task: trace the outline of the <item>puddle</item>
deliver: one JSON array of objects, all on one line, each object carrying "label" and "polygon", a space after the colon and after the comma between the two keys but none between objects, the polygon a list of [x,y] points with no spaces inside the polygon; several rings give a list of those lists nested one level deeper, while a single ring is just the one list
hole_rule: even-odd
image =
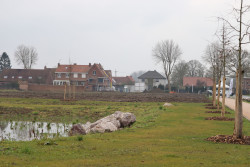
[{"label": "puddle", "polygon": [[22,141],[29,141],[35,139],[41,139],[45,137],[52,138],[59,136],[60,137],[66,137],[68,136],[68,132],[72,126],[72,124],[55,123],[39,122],[35,122],[17,121],[13,121],[9,122],[5,121],[0,121],[0,142],[1,140]]}]

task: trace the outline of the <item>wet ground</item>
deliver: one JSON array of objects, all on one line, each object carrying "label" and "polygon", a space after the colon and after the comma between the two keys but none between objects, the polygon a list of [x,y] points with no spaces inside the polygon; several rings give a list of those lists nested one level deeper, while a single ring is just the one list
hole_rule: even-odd
[{"label": "wet ground", "polygon": [[2,140],[23,141],[29,141],[34,139],[51,138],[59,136],[63,137],[67,137],[69,129],[72,127],[72,124],[53,123],[41,122],[37,122],[17,121],[0,121],[0,141]]}]

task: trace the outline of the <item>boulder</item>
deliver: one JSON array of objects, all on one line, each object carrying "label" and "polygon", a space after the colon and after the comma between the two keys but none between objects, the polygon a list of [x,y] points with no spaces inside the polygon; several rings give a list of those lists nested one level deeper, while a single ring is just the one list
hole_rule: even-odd
[{"label": "boulder", "polygon": [[124,113],[120,111],[116,111],[115,113],[105,117],[93,123],[87,122],[87,123],[82,125],[78,124],[74,125],[70,131],[69,134],[70,135],[80,134],[97,133],[112,132],[125,127],[129,126],[135,122],[136,120],[136,118],[134,114],[127,112],[128,113]]},{"label": "boulder", "polygon": [[90,132],[94,133],[98,133],[111,132],[116,131],[118,129],[113,123],[109,122],[108,122],[102,121],[104,122],[100,122],[97,124],[92,128],[91,128]]},{"label": "boulder", "polygon": [[162,106],[166,107],[173,106],[171,103],[166,103]]},{"label": "boulder", "polygon": [[123,113],[119,111],[118,110],[115,114],[117,115],[117,119],[118,119],[121,125],[120,127],[122,128],[132,125],[136,120],[136,118],[134,114],[127,112],[128,113]]},{"label": "boulder", "polygon": [[92,122],[87,122],[87,123],[82,125],[86,132],[87,135],[89,133],[91,128],[90,128],[92,124],[90,123]]},{"label": "boulder", "polygon": [[73,126],[69,132],[69,136],[78,135],[76,134],[86,135],[87,134],[85,130],[81,124],[77,124],[73,125]]}]

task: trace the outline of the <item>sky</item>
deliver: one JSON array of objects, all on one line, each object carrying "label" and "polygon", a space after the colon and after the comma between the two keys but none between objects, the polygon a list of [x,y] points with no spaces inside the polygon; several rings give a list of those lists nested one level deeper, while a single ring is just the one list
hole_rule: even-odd
[{"label": "sky", "polygon": [[218,27],[217,16],[227,16],[236,0],[133,0],[0,0],[0,53],[7,52],[12,62],[12,68],[22,68],[22,66],[15,63],[14,53],[19,45],[34,46],[37,50],[39,59],[34,68],[52,67],[56,67],[58,63],[64,64],[73,63],[82,64],[97,63],[101,63],[105,69],[112,70],[114,76],[116,70],[117,76],[125,76],[137,71],[157,70],[162,73],[162,66],[155,63],[152,57],[152,48],[160,41],[172,39],[179,45],[183,52],[181,59],[187,61],[195,59],[202,62],[202,57],[205,49],[208,44],[217,39],[214,35]]}]

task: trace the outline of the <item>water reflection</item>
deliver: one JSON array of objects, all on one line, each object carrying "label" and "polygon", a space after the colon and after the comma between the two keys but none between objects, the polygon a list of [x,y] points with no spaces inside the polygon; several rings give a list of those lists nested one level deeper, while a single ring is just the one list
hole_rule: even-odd
[{"label": "water reflection", "polygon": [[42,139],[43,137],[54,138],[52,137],[58,136],[67,137],[68,135],[68,131],[72,126],[71,124],[55,123],[39,122],[35,122],[15,121],[10,121],[8,122],[4,121],[0,121],[0,141],[2,140],[23,141],[27,141],[35,139]]}]

